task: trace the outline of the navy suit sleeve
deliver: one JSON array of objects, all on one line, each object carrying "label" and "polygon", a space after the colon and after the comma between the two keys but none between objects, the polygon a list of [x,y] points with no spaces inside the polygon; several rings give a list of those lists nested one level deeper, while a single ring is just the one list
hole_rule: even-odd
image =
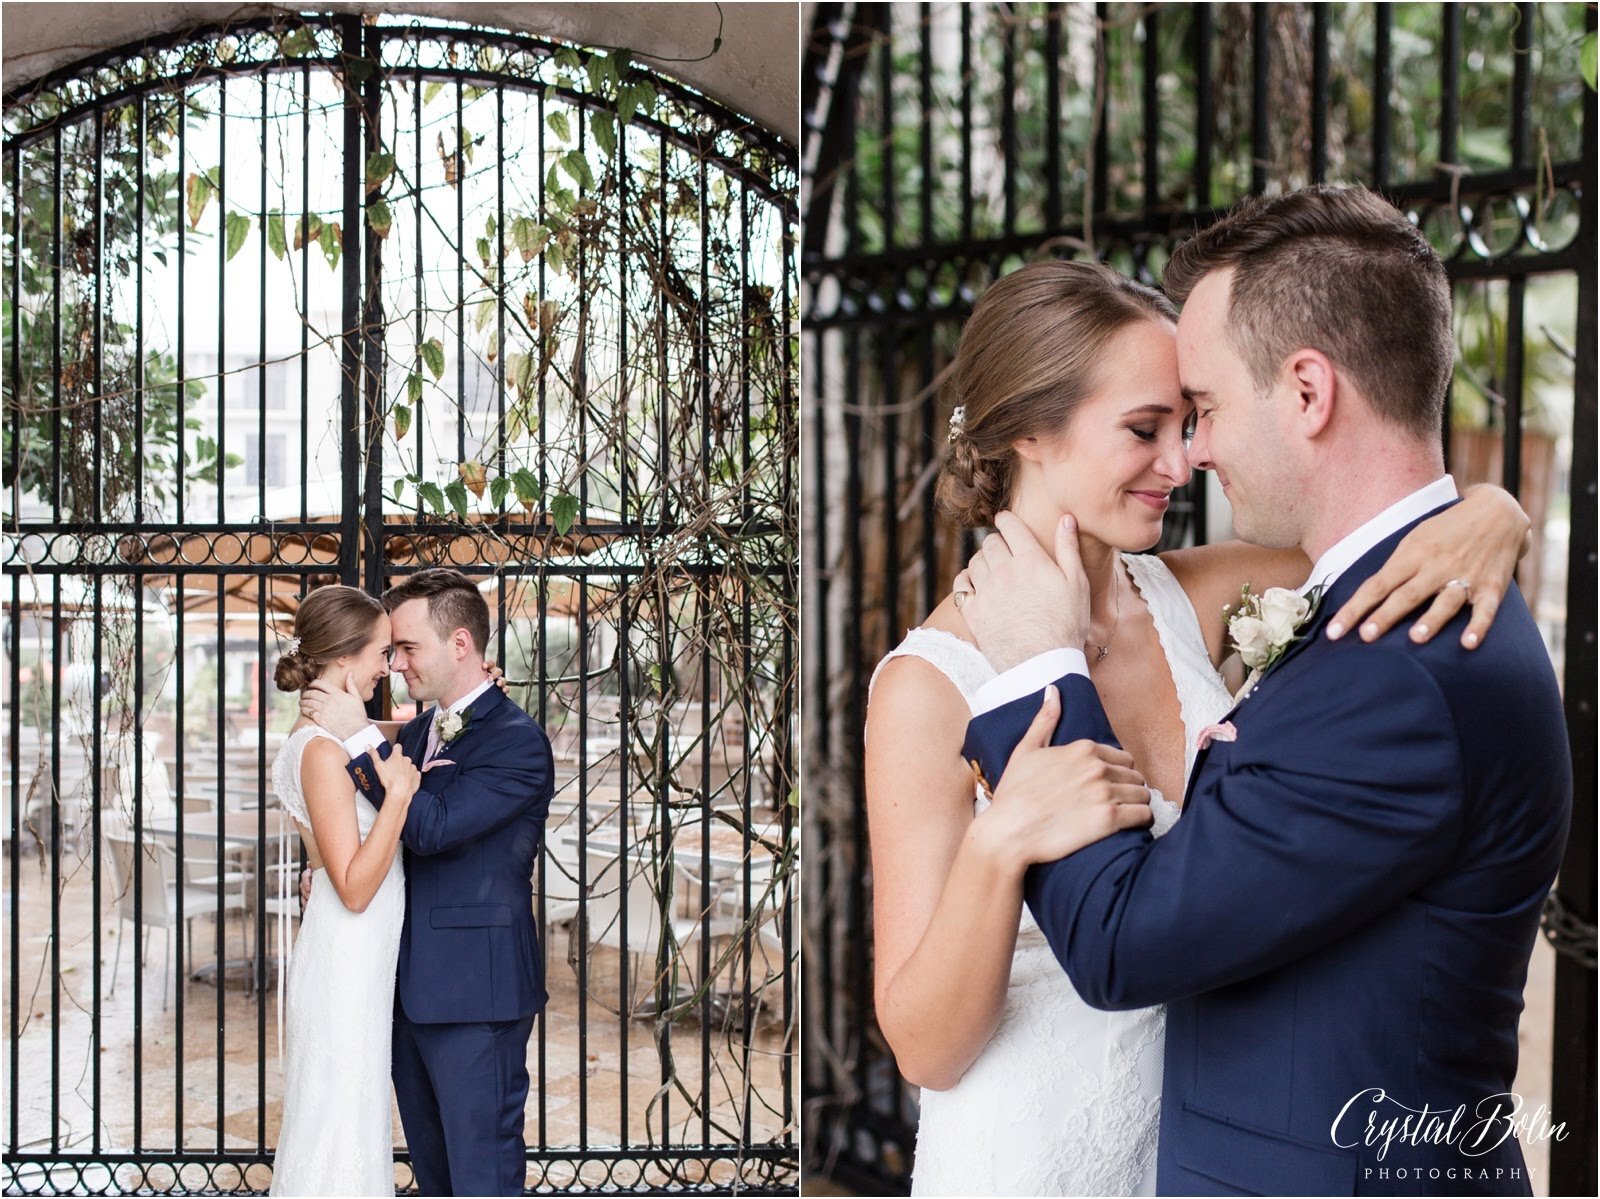
[{"label": "navy suit sleeve", "polygon": [[[346,770],[358,790],[377,808],[381,808],[384,800],[384,790],[373,763],[371,751],[365,751],[346,763]],[[385,761],[393,748],[393,743],[386,742],[375,748]]]},{"label": "navy suit sleeve", "polygon": [[1252,712],[1237,741],[1214,746],[1197,773],[1181,820],[1159,840],[1142,831],[1122,831],[1059,861],[1029,868],[1025,888],[1028,905],[1082,998],[1100,1009],[1125,1009],[1153,1005],[1253,977],[1322,948],[1398,904],[1446,868],[1460,847],[1464,816],[1460,749],[1448,707],[1436,684],[1405,647],[1353,646],[1276,690],[1271,705]]},{"label": "navy suit sleeve", "polygon": [[[504,754],[491,755],[479,764],[424,772],[421,787],[412,799],[400,840],[413,852],[424,855],[444,853],[483,837],[521,817],[531,809],[545,817],[554,788],[553,759],[547,739],[535,728],[530,727],[525,738]],[[429,788],[430,778],[437,774],[443,779],[436,791]]]},{"label": "navy suit sleeve", "polygon": [[[998,785],[1010,756],[1041,708],[1042,693],[1036,693],[1010,702],[976,717],[969,723],[963,747],[963,756],[970,763],[976,763],[991,786]],[[1062,698],[1062,712],[1051,744],[1064,745],[1083,738],[1120,748],[1092,683],[1088,677],[1080,674],[1068,674],[1057,682]]]}]

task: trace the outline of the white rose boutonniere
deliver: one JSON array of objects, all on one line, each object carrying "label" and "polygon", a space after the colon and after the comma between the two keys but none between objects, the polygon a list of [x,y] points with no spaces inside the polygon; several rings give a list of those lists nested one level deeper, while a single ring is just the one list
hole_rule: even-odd
[{"label": "white rose boutonniere", "polygon": [[460,737],[470,723],[471,707],[459,712],[442,712],[435,717],[435,727],[441,747],[450,744]]},{"label": "white rose boutonniere", "polygon": [[1224,606],[1224,614],[1227,619],[1229,639],[1251,672],[1239,694],[1241,699],[1298,638],[1299,631],[1310,619],[1320,600],[1322,587],[1314,588],[1308,596],[1285,588],[1270,588],[1262,595],[1254,595],[1247,582],[1241,589],[1240,604]]}]

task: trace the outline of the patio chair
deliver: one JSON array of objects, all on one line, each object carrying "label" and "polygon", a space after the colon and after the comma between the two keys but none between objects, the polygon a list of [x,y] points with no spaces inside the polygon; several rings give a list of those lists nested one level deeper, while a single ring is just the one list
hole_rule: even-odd
[{"label": "patio chair", "polygon": [[[132,831],[117,818],[121,813],[107,813],[103,839],[119,917],[110,996],[114,997],[121,957],[124,925],[130,921],[142,926],[142,939],[137,931],[136,965],[142,968],[148,955],[149,929],[164,928],[167,939],[163,970],[163,1012],[167,1008],[170,985],[171,931],[179,919],[177,867],[172,849],[159,841],[147,838],[137,847]],[[192,968],[192,922],[205,912],[215,893],[183,887],[183,918],[189,932],[188,942],[189,964]],[[140,851],[144,856],[137,906],[135,887],[135,860]]]},{"label": "patio chair", "polygon": [[[645,956],[654,962],[663,932],[661,908],[645,866],[650,859],[638,846],[631,846],[626,855],[590,848],[586,853],[588,872],[588,898],[586,907],[588,948],[601,944],[631,956]],[[712,956],[715,961],[715,942],[733,935],[739,929],[738,921],[716,913],[721,884],[713,882],[710,916],[673,914],[680,901],[675,893],[668,912],[670,934],[682,962],[697,962],[701,940],[707,937],[712,943]],[[674,868],[694,899],[699,899],[701,879],[690,866],[679,860]],[[636,982],[643,974],[654,992],[654,969],[634,975]],[[636,1011],[639,1016],[652,1014],[650,1003]],[[623,909],[626,913],[626,942],[623,938]]]}]

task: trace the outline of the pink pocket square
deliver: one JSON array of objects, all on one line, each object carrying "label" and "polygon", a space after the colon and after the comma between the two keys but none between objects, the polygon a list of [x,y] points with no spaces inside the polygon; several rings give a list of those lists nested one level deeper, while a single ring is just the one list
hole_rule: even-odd
[{"label": "pink pocket square", "polygon": [[441,759],[435,758],[425,763],[421,768],[420,773],[424,773],[433,768],[439,766],[452,766],[457,764],[453,760]]},{"label": "pink pocket square", "polygon": [[1236,727],[1230,722],[1226,722],[1210,725],[1202,730],[1197,739],[1197,749],[1203,750],[1213,741],[1234,742],[1238,735]]}]

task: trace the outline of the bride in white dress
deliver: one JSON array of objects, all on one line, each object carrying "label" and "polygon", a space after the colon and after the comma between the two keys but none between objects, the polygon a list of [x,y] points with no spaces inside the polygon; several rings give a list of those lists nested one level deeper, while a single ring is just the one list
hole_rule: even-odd
[{"label": "bride in white dress", "polygon": [[[1079,999],[1022,902],[1026,866],[1055,860],[1121,827],[1147,826],[1158,837],[1176,822],[1200,731],[1231,708],[1222,609],[1248,580],[1254,591],[1302,585],[1312,565],[1299,551],[1271,551],[1236,542],[1153,555],[1135,552],[1157,544],[1169,494],[1191,476],[1184,452],[1193,409],[1179,389],[1173,343],[1175,312],[1166,298],[1093,263],[1045,262],[1024,267],[991,286],[965,327],[952,379],[957,402],[939,496],[947,516],[968,527],[984,527],[1005,507],[1019,515],[1047,548],[1063,513],[1074,515],[1092,598],[1087,656],[1091,676],[1124,752],[1082,744],[1076,804],[1033,807],[984,800],[960,751],[978,689],[995,676],[948,598],[880,663],[871,683],[865,761],[874,893],[876,1015],[905,1078],[922,1087],[913,1194],[1154,1194],[1164,1027],[1163,1009],[1099,1012]],[[1474,599],[1505,592],[1528,522],[1515,501],[1498,488],[1477,488],[1461,505],[1419,526],[1397,550],[1381,579],[1398,602],[1372,616],[1385,630],[1453,577],[1485,580]],[[1385,596],[1368,593],[1346,618],[1357,622]],[[1483,633],[1493,605],[1476,610],[1469,632]]]},{"label": "bride in white dress", "polygon": [[[301,716],[272,765],[278,799],[296,822],[314,868],[310,896],[287,974],[283,1113],[271,1186],[271,1195],[391,1195],[395,1194],[390,1065],[396,962],[405,909],[403,864],[396,848],[410,803],[421,774],[398,749],[374,764],[386,792],[381,812],[356,791],[345,770],[347,756],[339,740]],[[355,588],[326,585],[312,592],[297,610],[295,642],[279,662],[275,679],[280,690],[299,691],[318,676],[344,683],[348,676],[367,699],[387,673],[391,623],[378,600]]]}]

